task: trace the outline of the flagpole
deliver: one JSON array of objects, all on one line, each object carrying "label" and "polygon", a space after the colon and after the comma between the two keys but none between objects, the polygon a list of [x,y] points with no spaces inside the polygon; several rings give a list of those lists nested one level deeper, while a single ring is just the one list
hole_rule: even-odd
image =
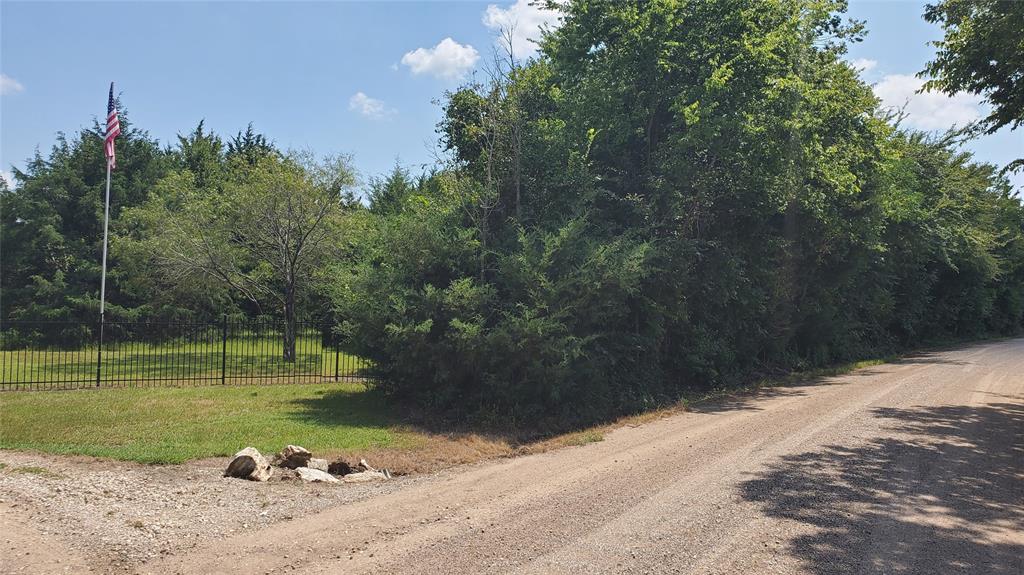
[{"label": "flagpole", "polygon": [[105,308],[105,287],[108,244],[109,209],[110,201],[111,167],[110,158],[107,159],[106,180],[105,207],[104,216],[104,229],[102,259],[101,294],[100,319],[103,319]]},{"label": "flagpole", "polygon": [[104,334],[106,272],[108,249],[108,240],[111,176],[111,171],[114,165],[114,139],[120,134],[120,130],[113,90],[115,83],[111,82],[108,97],[108,102],[106,122],[106,130],[104,134],[104,155],[106,159],[106,183],[104,215],[102,261],[100,302],[99,335],[97,350],[96,386],[100,387],[101,375],[103,338]]},{"label": "flagpole", "polygon": [[107,158],[104,222],[103,247],[102,254],[101,295],[99,335],[97,351],[97,361],[96,386],[99,387],[101,378],[101,361],[104,331],[105,297],[106,270],[108,246],[109,211],[110,199],[111,169],[111,159]]}]

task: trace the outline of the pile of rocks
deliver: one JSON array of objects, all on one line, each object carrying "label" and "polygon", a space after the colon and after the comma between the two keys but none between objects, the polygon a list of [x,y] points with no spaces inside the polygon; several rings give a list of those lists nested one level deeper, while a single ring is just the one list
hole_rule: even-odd
[{"label": "pile of rocks", "polygon": [[257,481],[268,481],[274,474],[275,469],[282,469],[281,479],[297,478],[307,482],[318,483],[355,483],[391,479],[391,474],[387,469],[375,470],[362,458],[356,466],[351,466],[345,461],[340,459],[330,464],[326,459],[314,458],[310,451],[300,446],[288,445],[280,452],[274,455],[270,462],[254,447],[246,447],[235,455],[224,472],[224,477],[233,477]]}]

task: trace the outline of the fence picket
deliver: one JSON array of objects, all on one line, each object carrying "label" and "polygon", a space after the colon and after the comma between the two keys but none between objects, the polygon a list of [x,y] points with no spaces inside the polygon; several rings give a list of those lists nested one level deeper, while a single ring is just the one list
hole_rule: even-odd
[{"label": "fence picket", "polygon": [[226,385],[226,369],[227,347],[228,334],[227,315],[225,314],[222,318],[222,346],[221,369],[221,384]]},{"label": "fence picket", "polygon": [[[0,391],[36,389],[75,389],[89,387],[115,387],[205,385],[243,384],[340,381],[347,380],[370,381],[375,377],[365,361],[344,352],[334,337],[328,337],[321,323],[301,322],[296,325],[295,356],[290,363],[283,359],[283,327],[280,322],[260,320],[229,321],[225,315],[211,322],[104,322],[17,321],[0,323]],[[89,376],[91,345],[96,345],[94,378]],[[334,373],[325,369],[329,350],[334,353]],[[219,349],[216,334],[220,331]],[[232,376],[228,378],[230,361]]]}]

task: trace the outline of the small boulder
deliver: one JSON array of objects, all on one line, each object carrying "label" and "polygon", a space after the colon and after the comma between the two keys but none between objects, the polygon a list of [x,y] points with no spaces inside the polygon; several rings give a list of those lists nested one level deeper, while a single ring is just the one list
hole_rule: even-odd
[{"label": "small boulder", "polygon": [[286,468],[293,469],[300,467],[306,467],[309,461],[312,457],[312,453],[308,450],[300,446],[291,445],[287,445],[281,452],[276,455],[274,461],[275,465]]},{"label": "small boulder", "polygon": [[344,460],[339,459],[329,464],[327,471],[333,475],[344,476],[354,472],[353,468]]},{"label": "small boulder", "polygon": [[322,471],[329,472],[329,465],[327,460],[315,458],[311,458],[305,467]]},{"label": "small boulder", "polygon": [[351,473],[344,476],[341,481],[348,483],[359,483],[383,480],[389,479],[391,474],[384,471],[364,471],[362,472]]},{"label": "small boulder", "polygon": [[313,469],[306,467],[298,467],[295,470],[297,476],[305,482],[319,483],[317,482],[334,483],[338,483],[339,480],[325,471],[317,469]]},{"label": "small boulder", "polygon": [[236,453],[224,472],[224,477],[233,477],[246,479],[254,481],[265,481],[269,479],[273,473],[272,467],[262,455],[254,447],[248,447]]}]

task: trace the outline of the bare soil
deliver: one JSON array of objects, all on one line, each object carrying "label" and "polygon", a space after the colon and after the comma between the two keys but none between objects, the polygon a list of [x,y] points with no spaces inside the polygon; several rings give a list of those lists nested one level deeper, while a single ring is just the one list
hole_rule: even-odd
[{"label": "bare soil", "polygon": [[[396,490],[420,479],[403,476],[386,482],[344,486],[343,490],[322,484],[305,484],[297,479],[281,480],[286,475],[278,470],[269,482],[261,483],[221,477],[228,458],[220,458],[198,461],[183,465],[153,466],[78,456],[60,456],[0,450],[0,571],[37,573],[60,572],[73,565],[67,572],[123,572],[132,570],[160,556],[188,551],[200,545],[238,533],[252,532],[273,524]],[[42,559],[61,555],[50,550],[55,545],[71,554],[57,569]],[[34,570],[20,570],[24,564],[32,565]]]},{"label": "bare soil", "polygon": [[696,406],[687,412],[609,431],[601,442],[467,466],[382,484],[329,486],[276,481],[264,485],[220,478],[222,460],[161,467],[7,452],[0,453],[0,571],[15,573],[105,572],[174,573],[631,573],[967,573],[1024,574],[1024,338],[921,355],[839,376]]}]

